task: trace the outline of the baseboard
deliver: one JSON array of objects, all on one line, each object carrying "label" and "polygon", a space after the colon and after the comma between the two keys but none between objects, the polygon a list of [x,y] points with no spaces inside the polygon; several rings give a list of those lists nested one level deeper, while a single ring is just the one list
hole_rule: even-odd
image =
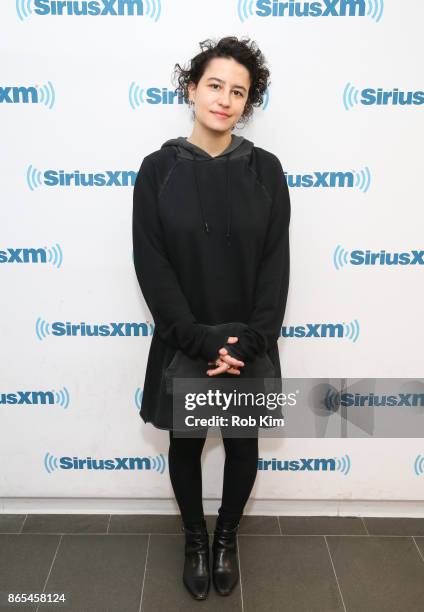
[{"label": "baseboard", "polygon": [[[424,518],[424,508],[421,500],[332,500],[253,499],[248,501],[243,515],[341,516],[352,516],[405,517]],[[96,514],[180,514],[174,499],[157,499],[77,498],[0,498],[0,514],[62,513],[67,514],[91,513]],[[216,514],[220,504],[220,499],[203,499],[204,514]]]}]

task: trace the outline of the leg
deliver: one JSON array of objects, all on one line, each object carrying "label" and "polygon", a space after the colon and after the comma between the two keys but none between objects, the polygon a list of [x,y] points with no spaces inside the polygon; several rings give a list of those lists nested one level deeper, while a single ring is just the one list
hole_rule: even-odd
[{"label": "leg", "polygon": [[258,448],[258,437],[235,438],[223,437],[226,456],[224,468],[224,476],[222,502],[221,506],[218,511],[219,516],[227,521],[233,521],[238,523],[243,513],[244,507],[250,495],[257,475],[258,457],[259,453]]},{"label": "leg", "polygon": [[222,504],[218,511],[218,517],[215,528],[213,546],[213,580],[216,591],[221,595],[229,595],[239,580],[237,541],[237,533],[238,525],[242,515],[245,504],[253,487],[257,472],[258,452],[258,437],[248,438],[233,438],[223,437],[226,455],[224,470],[224,478]]},{"label": "leg", "polygon": [[196,600],[203,600],[207,597],[210,586],[209,551],[209,538],[203,513],[202,494],[201,456],[206,437],[200,438],[191,438],[175,437],[171,429],[168,460],[170,477],[174,491],[181,513],[184,526],[185,537],[183,582],[190,593]]},{"label": "leg", "polygon": [[198,523],[203,521],[204,517],[202,499],[202,486],[201,457],[206,437],[194,438],[174,437],[172,430],[169,432],[170,442],[168,459],[170,479],[181,514],[183,522],[186,526],[192,523]]}]

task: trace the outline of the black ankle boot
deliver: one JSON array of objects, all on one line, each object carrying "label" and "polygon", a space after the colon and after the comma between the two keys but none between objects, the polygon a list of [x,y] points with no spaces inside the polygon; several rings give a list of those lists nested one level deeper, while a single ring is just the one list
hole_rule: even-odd
[{"label": "black ankle boot", "polygon": [[226,521],[218,517],[214,533],[214,539],[212,547],[213,551],[213,581],[216,591],[221,595],[229,595],[239,580],[239,573],[237,553],[237,535],[238,523],[234,521]]},{"label": "black ankle boot", "polygon": [[201,521],[203,522],[190,524],[182,527],[185,534],[185,556],[183,576],[183,581],[186,587],[194,598],[198,600],[206,599],[209,591],[210,585],[209,552],[209,538],[205,520]]}]

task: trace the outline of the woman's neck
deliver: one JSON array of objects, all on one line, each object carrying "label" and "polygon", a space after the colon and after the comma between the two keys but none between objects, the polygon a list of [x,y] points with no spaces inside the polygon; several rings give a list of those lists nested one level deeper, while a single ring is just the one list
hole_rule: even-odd
[{"label": "woman's neck", "polygon": [[210,155],[214,157],[218,155],[228,148],[232,141],[232,134],[225,133],[220,136],[214,136],[206,134],[198,134],[193,130],[192,134],[187,138],[187,141],[197,146],[205,151]]}]

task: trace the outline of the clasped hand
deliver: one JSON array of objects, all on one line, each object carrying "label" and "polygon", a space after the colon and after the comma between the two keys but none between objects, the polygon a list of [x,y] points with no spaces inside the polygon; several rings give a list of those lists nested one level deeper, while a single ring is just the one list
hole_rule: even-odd
[{"label": "clasped hand", "polygon": [[[207,365],[216,365],[216,368],[207,370],[207,374],[210,376],[214,376],[226,372],[236,375],[240,375],[239,367],[244,367],[244,362],[239,360],[235,358],[230,355],[225,347],[219,348],[219,355],[221,356],[214,361],[209,361]],[[232,344],[238,341],[238,337],[228,337],[227,343]]]}]

